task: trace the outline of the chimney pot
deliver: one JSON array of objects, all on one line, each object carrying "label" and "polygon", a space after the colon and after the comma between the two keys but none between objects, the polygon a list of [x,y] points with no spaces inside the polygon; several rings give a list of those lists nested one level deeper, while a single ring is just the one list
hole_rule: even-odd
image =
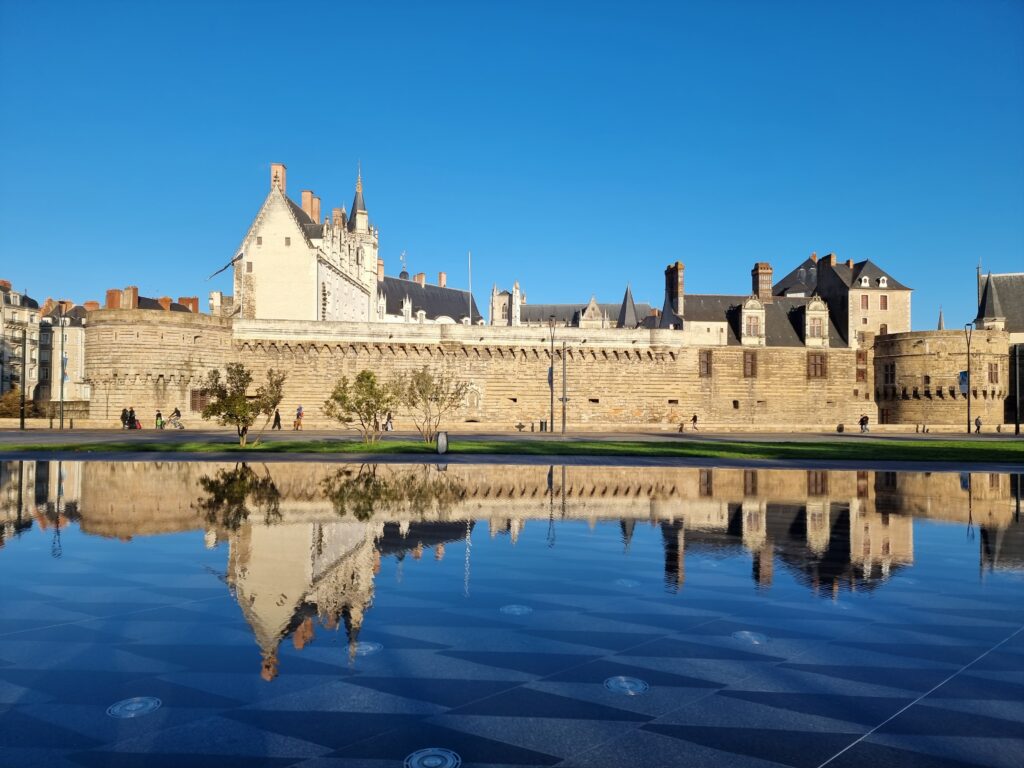
[{"label": "chimney pot", "polygon": [[278,187],[283,194],[286,194],[286,165],[279,163],[271,163],[271,189]]},{"label": "chimney pot", "polygon": [[416,274],[413,278],[415,282],[421,286],[425,286],[426,274],[421,272]]},{"label": "chimney pot", "polygon": [[442,271],[438,273],[438,283],[439,287],[444,288],[446,287],[447,279],[446,272]]}]

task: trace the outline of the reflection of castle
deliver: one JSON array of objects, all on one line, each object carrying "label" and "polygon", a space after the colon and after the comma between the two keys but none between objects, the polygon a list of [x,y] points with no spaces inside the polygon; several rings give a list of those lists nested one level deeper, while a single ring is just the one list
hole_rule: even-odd
[{"label": "reflection of castle", "polygon": [[[374,483],[344,486],[345,514],[338,506],[339,479],[367,478],[365,473],[330,465],[298,464],[265,465],[258,478],[271,479],[281,512],[269,526],[255,510],[233,527],[200,511],[201,480],[230,469],[220,464],[0,462],[0,544],[35,526],[49,528],[77,518],[83,532],[126,539],[136,535],[205,529],[209,545],[224,539],[229,545],[227,580],[262,652],[262,676],[270,681],[277,673],[280,643],[289,637],[298,650],[313,640],[318,625],[328,631],[344,629],[351,654],[374,596],[374,580],[383,556],[420,558],[429,547],[437,559],[443,558],[445,543],[462,539],[472,530],[472,520],[485,519],[491,535],[507,535],[515,543],[529,521],[617,521],[627,548],[639,522],[658,526],[661,535],[666,586],[676,591],[685,585],[687,554],[750,553],[754,583],[768,587],[781,566],[818,594],[875,588],[897,570],[914,562],[913,521],[917,518],[951,521],[979,527],[980,567],[1024,569],[1024,528],[1019,515],[1020,476],[981,474],[673,468],[567,467],[449,465],[446,469],[381,464],[371,470]],[[417,487],[448,489],[445,504],[409,506]],[[396,498],[395,488],[414,490]]]}]

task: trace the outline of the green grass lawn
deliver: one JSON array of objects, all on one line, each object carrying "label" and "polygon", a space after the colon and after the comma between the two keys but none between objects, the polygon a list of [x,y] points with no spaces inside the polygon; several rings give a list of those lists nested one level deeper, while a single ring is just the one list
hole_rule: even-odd
[{"label": "green grass lawn", "polygon": [[[560,441],[512,440],[474,441],[452,441],[449,453],[464,455],[507,455],[700,458],[871,461],[916,461],[1024,463],[1024,440],[989,441],[894,441],[863,439],[822,442],[748,442],[740,440],[724,442],[689,441],[684,439],[657,442],[564,440]],[[267,441],[241,449],[234,440],[172,443],[119,441],[114,442],[2,445],[0,453],[14,451],[92,453],[237,453],[241,455],[272,454],[413,454],[436,455],[434,446],[411,440],[389,440],[371,446],[352,439],[274,442]]]}]

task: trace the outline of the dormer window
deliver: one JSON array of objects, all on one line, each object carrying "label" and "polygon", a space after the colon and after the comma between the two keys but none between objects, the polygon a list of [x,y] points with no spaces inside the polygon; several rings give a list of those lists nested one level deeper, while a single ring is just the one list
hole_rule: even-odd
[{"label": "dormer window", "polygon": [[755,315],[749,315],[746,317],[745,330],[745,336],[756,337],[761,336],[761,331],[760,318]]},{"label": "dormer window", "polygon": [[883,276],[879,278],[879,287],[882,288],[886,288],[887,286],[887,276]]},{"label": "dormer window", "polygon": [[861,287],[869,287],[870,283],[869,277],[865,276],[864,275],[861,279]]}]

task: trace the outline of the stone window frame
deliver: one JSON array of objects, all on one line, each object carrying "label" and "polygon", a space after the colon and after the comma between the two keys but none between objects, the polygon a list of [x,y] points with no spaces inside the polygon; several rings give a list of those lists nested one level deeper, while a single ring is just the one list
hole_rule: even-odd
[{"label": "stone window frame", "polygon": [[743,378],[758,378],[757,365],[757,355],[756,351],[750,350],[743,351]]},{"label": "stone window frame", "polygon": [[988,383],[993,384],[999,384],[999,364],[996,362],[990,362],[988,365]]},{"label": "stone window frame", "polygon": [[749,337],[757,338],[762,335],[760,317],[756,315],[747,315],[744,320],[744,336]]},{"label": "stone window frame", "polygon": [[702,378],[711,378],[713,371],[713,363],[712,350],[708,349],[703,350],[699,350],[699,376]]},{"label": "stone window frame", "polygon": [[888,303],[888,294],[881,294],[879,297],[879,309],[886,312],[889,308]]},{"label": "stone window frame", "polygon": [[822,352],[809,352],[807,355],[807,379],[827,379],[828,373],[827,355]]},{"label": "stone window frame", "polygon": [[860,306],[861,310],[870,310],[870,300],[868,294],[861,294],[860,301]]},{"label": "stone window frame", "polygon": [[808,337],[810,338],[819,339],[824,338],[824,318],[820,317],[810,317],[808,320]]}]

